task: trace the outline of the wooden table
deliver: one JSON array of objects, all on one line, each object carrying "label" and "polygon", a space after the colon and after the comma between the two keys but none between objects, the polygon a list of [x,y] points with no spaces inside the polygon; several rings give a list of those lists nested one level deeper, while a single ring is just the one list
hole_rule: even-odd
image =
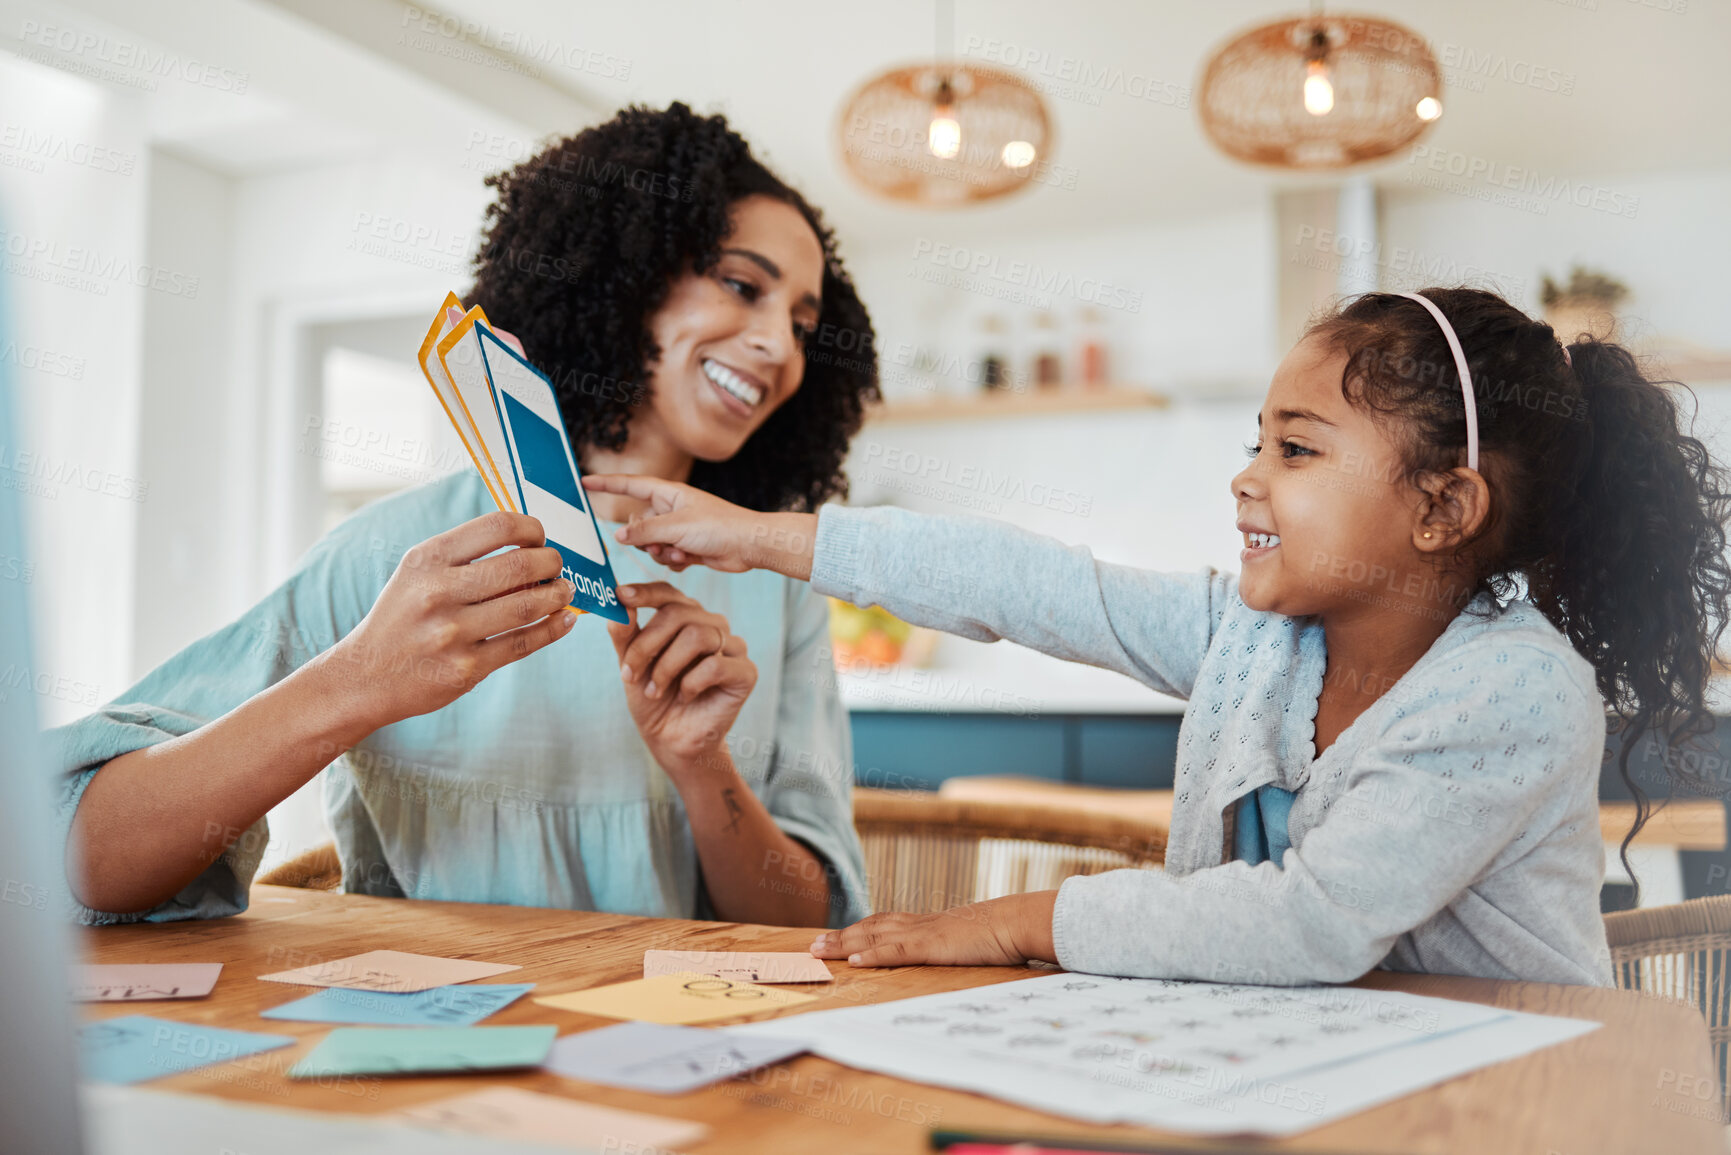
[{"label": "wooden table", "polygon": [[[540,1071],[494,1076],[358,1078],[327,1086],[287,1080],[283,1073],[331,1028],[326,1025],[260,1019],[258,1011],[305,995],[306,989],[255,981],[262,974],[383,947],[523,965],[496,981],[535,982],[543,995],[641,977],[642,952],[648,948],[804,950],[812,931],[523,908],[373,898],[260,885],[244,915],[218,920],[91,929],[83,940],[90,962],[224,962],[214,995],[202,1000],[89,1004],[88,1019],[143,1013],[170,1020],[297,1035],[304,1041],[290,1048],[156,1081],[149,1086],[295,1108],[373,1114],[455,1094],[493,1082],[708,1124],[713,1130],[692,1155],[908,1155],[925,1150],[929,1126],[1136,1139],[1157,1135],[1137,1128],[1087,1126],[967,1093],[916,1084],[806,1056],[688,1095],[670,1098],[584,1084]],[[1601,1021],[1601,1030],[1307,1132],[1269,1149],[1421,1153],[1459,1152],[1582,1155],[1595,1152],[1722,1152],[1716,1097],[1702,1101],[1690,1089],[1717,1083],[1703,1019],[1694,1008],[1615,990],[1378,973],[1361,984]],[[831,963],[836,980],[809,1009],[830,1009],[1027,978],[1029,969],[918,967],[859,971]],[[489,1025],[552,1023],[564,1034],[613,1021],[545,1008],[524,999],[486,1020]]]}]

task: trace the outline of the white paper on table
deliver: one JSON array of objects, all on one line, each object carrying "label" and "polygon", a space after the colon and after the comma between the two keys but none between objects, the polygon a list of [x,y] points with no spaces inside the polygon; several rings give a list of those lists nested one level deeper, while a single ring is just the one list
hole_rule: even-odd
[{"label": "white paper on table", "polygon": [[609,1027],[575,1033],[556,1040],[542,1067],[567,1078],[660,1094],[681,1094],[778,1062],[805,1051],[805,1043],[760,1035],[745,1037],[694,1027],[631,1020]]},{"label": "white paper on table", "polygon": [[725,1031],[803,1039],[813,1052],[840,1063],[927,1083],[971,1091],[1095,1124],[1128,1123],[1195,1133],[1293,1134],[1496,1062],[1576,1037],[1600,1024],[1395,992],[1336,987],[1276,988],[1061,974],[862,1007],[804,1014]]}]

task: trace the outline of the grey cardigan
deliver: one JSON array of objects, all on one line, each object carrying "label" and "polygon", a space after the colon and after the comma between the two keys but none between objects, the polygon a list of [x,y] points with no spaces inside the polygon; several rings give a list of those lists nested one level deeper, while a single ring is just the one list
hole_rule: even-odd
[{"label": "grey cardigan", "polygon": [[[1111,669],[1188,701],[1179,736],[1172,824],[1164,870],[1122,870],[1067,880],[1059,891],[1053,928],[1058,961],[1069,970],[1115,975],[1283,984],[1348,981],[1374,968],[1606,986],[1612,977],[1599,903],[1605,865],[1596,804],[1606,719],[1591,667],[1529,602],[1499,607],[1485,594],[1454,619],[1422,658],[1316,759],[1313,723],[1327,659],[1320,620],[1253,611],[1238,598],[1236,577],[1214,571],[1159,573],[1098,562],[1090,552],[984,519],[923,516],[892,508],[854,509],[829,505],[820,514],[812,576],[815,589],[861,605],[878,604],[909,621],[985,642],[1004,638],[1062,658]],[[1269,783],[1296,791],[1283,863],[1229,861],[1230,816],[1242,796]]]}]

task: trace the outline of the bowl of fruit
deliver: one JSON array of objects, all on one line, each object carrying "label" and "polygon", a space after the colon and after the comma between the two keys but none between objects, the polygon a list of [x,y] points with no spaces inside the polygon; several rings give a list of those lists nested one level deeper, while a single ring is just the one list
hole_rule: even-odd
[{"label": "bowl of fruit", "polygon": [[856,670],[905,664],[919,666],[928,662],[938,635],[933,631],[911,625],[880,607],[863,608],[830,597],[830,631],[835,664],[838,670]]}]

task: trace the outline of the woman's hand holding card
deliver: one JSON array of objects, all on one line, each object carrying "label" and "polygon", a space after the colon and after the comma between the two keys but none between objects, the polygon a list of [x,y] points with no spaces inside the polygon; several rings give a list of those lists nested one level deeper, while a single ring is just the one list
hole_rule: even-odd
[{"label": "woman's hand holding card", "polygon": [[[755,685],[758,673],[743,639],[732,634],[728,621],[664,581],[619,587],[619,593],[630,623],[607,625],[619,657],[628,706],[641,735],[662,767],[675,777],[719,760],[725,737]],[[646,624],[640,622],[642,611],[653,611]]]}]

